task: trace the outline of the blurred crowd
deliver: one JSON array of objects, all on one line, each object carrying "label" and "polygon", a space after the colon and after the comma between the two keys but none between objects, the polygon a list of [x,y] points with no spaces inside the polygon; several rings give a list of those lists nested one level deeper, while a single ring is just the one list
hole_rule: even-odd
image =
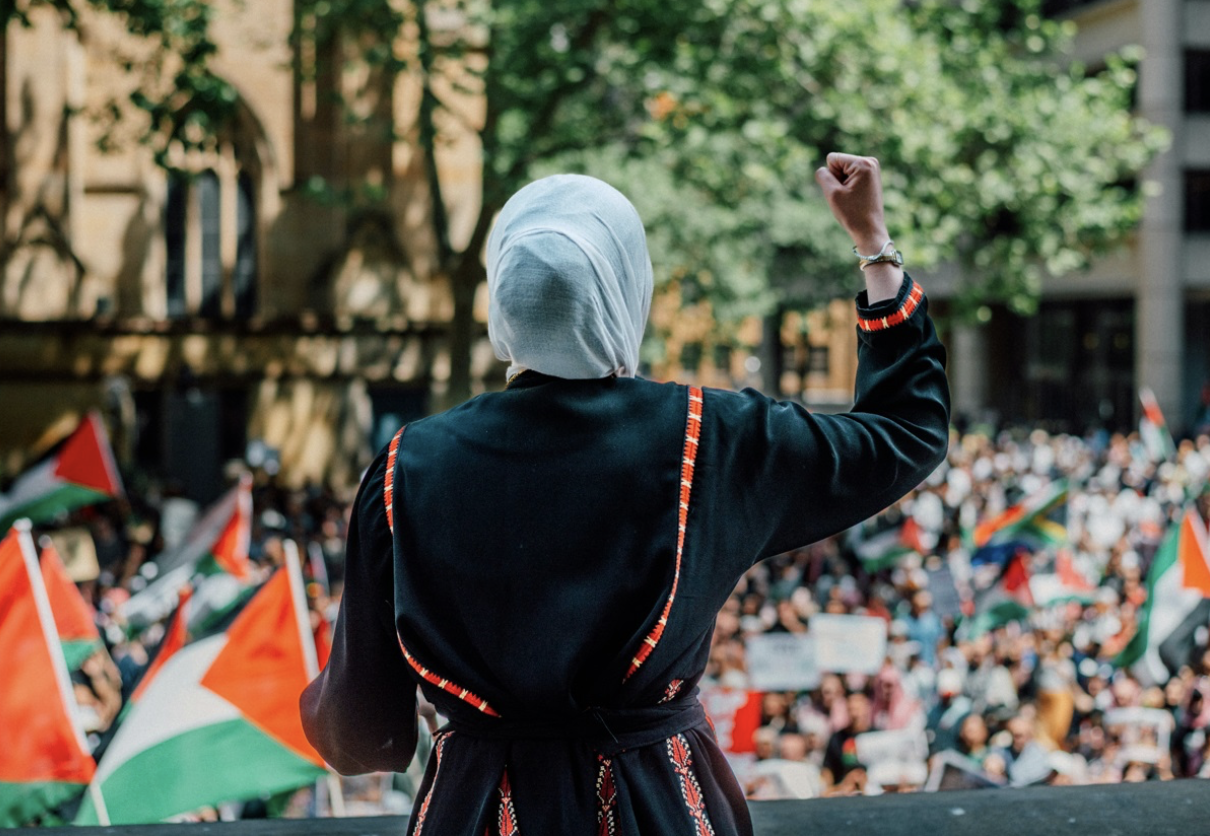
[{"label": "blurred crowd", "polygon": [[[822,672],[816,688],[753,694],[753,723],[725,717],[726,729],[753,740],[731,739],[733,765],[751,798],[794,798],[955,788],[1128,782],[1210,775],[1210,652],[1206,617],[1189,639],[1175,668],[1158,677],[1135,666],[1114,664],[1135,633],[1149,592],[1146,578],[1161,539],[1191,503],[1206,517],[1203,489],[1210,466],[1210,437],[1185,440],[1169,460],[1157,462],[1137,436],[1098,434],[1086,438],[1035,432],[954,435],[948,459],[926,481],[883,516],[914,523],[923,547],[898,559],[894,566],[866,572],[850,532],[759,563],[744,576],[718,617],[704,689],[750,689],[746,648],[757,636],[779,632],[810,634],[812,618],[821,613],[875,616],[885,621],[888,648],[882,668],[869,674]],[[969,531],[1025,498],[1042,494],[1062,480],[1069,492],[1053,514],[1066,536],[1024,555],[1034,576],[1053,573],[1059,560],[1081,581],[1081,594],[1034,600],[1026,616],[977,633],[961,626],[977,606]],[[880,736],[894,745],[861,746],[862,734],[896,732]]]},{"label": "blurred crowd", "polygon": [[[1102,433],[1082,437],[1034,431],[954,434],[948,459],[926,482],[873,522],[888,526],[914,525],[916,547],[888,566],[872,568],[861,559],[854,531],[761,562],[744,576],[718,617],[702,694],[744,694],[753,720],[717,716],[715,723],[737,735],[728,743],[733,766],[751,799],[798,798],[964,787],[1099,783],[1210,776],[1210,653],[1206,624],[1193,635],[1187,657],[1161,678],[1114,663],[1134,635],[1148,594],[1147,574],[1159,542],[1191,500],[1197,503],[1210,468],[1210,437],[1185,440],[1171,458],[1157,462],[1137,437]],[[127,499],[79,512],[72,523],[90,533],[96,556],[95,578],[79,583],[109,648],[85,662],[72,676],[94,748],[103,749],[108,731],[163,634],[163,621],[135,631],[121,619],[122,603],[155,581],[157,556],[178,547],[204,510],[173,487],[148,482],[130,487]],[[977,633],[961,627],[977,606],[968,531],[1062,479],[1069,489],[1055,517],[1066,530],[1062,541],[1029,554],[1030,570],[1045,575],[1062,558],[1086,585],[1083,595],[1035,603],[1026,616]],[[321,487],[285,490],[269,474],[257,473],[253,489],[252,560],[264,574],[280,563],[285,540],[297,542],[307,568],[309,602],[317,634],[338,612],[350,497]],[[886,661],[873,673],[821,671],[817,682],[800,690],[758,691],[750,677],[747,649],[755,636],[774,633],[810,635],[813,617],[821,613],[872,616],[886,622]],[[399,783],[368,778],[365,812],[407,812]],[[898,732],[869,746],[871,732]]]}]

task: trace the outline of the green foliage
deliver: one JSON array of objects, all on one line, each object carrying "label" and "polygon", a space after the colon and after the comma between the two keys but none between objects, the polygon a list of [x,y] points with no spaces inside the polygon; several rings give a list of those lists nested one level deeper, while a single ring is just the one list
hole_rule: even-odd
[{"label": "green foliage", "polygon": [[[97,11],[118,15],[124,20],[130,32],[146,40],[152,49],[147,61],[137,66],[130,62],[124,69],[137,74],[139,82],[130,96],[130,103],[146,117],[141,139],[151,148],[159,165],[167,166],[171,147],[187,150],[205,146],[232,115],[238,98],[234,87],[210,71],[209,62],[217,48],[211,37],[210,26],[214,16],[214,4],[205,0],[87,0],[86,5]],[[5,0],[0,3],[0,27],[14,22],[29,26],[29,11],[40,6],[56,9],[67,27],[78,28],[80,19],[77,7],[86,3],[69,0]],[[112,121],[121,118],[122,111],[114,102],[108,109]]]},{"label": "green foliage", "polygon": [[[847,243],[819,198],[812,174],[831,150],[877,155],[883,164],[888,223],[915,269],[956,261],[967,276],[958,303],[972,312],[993,299],[1028,312],[1036,302],[1042,276],[1083,268],[1091,257],[1117,244],[1138,221],[1142,204],[1139,173],[1167,138],[1129,113],[1138,54],[1113,55],[1096,75],[1065,58],[1073,27],[1042,16],[1040,0],[869,0],[841,3],[793,0],[297,0],[295,46],[309,42],[321,62],[325,47],[343,39],[357,50],[331,53],[394,73],[413,73],[422,83],[419,142],[430,153],[443,142],[443,89],[486,97],[487,116],[478,129],[484,150],[483,215],[465,252],[450,250],[438,169],[430,164],[435,232],[443,248],[444,271],[477,282],[482,237],[493,214],[512,191],[534,176],[560,167],[588,171],[615,183],[632,197],[648,223],[658,276],[707,293],[724,319],[851,293],[857,281]],[[197,145],[218,130],[236,101],[232,87],[210,73],[212,4],[203,0],[86,0],[91,7],[123,16],[132,32],[149,39],[157,56],[132,100],[149,118],[147,137],[162,161],[172,144]],[[20,20],[32,5],[54,6],[71,26],[75,19],[69,0],[28,0],[0,5],[3,21]],[[155,83],[165,67],[171,83]],[[317,197],[339,198],[317,186]]]},{"label": "green foliage", "polygon": [[749,215],[748,225],[733,218],[716,247],[733,231],[750,237],[754,261],[768,270],[768,286],[789,303],[811,302],[841,290],[834,277],[852,275],[850,254],[819,205],[812,172],[832,149],[876,155],[883,164],[888,220],[893,234],[917,268],[958,260],[969,277],[958,303],[972,309],[993,298],[1025,312],[1035,303],[1044,271],[1056,276],[1086,266],[1090,257],[1118,243],[1139,218],[1143,198],[1134,183],[1138,173],[1167,140],[1164,132],[1144,125],[1129,113],[1136,55],[1110,56],[1107,69],[1095,77],[1059,60],[1073,33],[1071,25],[1042,18],[1035,0],[996,4],[926,0],[905,6],[896,0],[827,4],[795,0],[715,0],[704,5],[718,16],[708,28],[681,36],[675,61],[646,75],[648,88],[666,100],[659,117],[642,126],[643,139],[663,152],[672,148],[674,181],[701,190],[708,201]]}]

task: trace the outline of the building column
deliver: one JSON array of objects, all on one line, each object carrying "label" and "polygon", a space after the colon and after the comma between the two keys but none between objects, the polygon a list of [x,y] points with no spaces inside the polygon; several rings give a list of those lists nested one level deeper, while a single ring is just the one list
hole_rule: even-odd
[{"label": "building column", "polygon": [[1180,432],[1185,406],[1182,388],[1182,354],[1185,327],[1182,264],[1183,222],[1183,185],[1181,160],[1182,90],[1182,24],[1183,0],[1148,0],[1145,11],[1139,10],[1145,56],[1141,64],[1138,101],[1141,115],[1153,123],[1163,124],[1172,131],[1172,147],[1157,157],[1144,173],[1145,181],[1159,186],[1159,193],[1147,200],[1140,231],[1140,268],[1136,297],[1136,385],[1151,387],[1173,431]]},{"label": "building column", "polygon": [[955,416],[964,416],[969,420],[980,420],[988,407],[988,389],[987,334],[984,326],[971,323],[955,324],[951,333],[948,354],[948,370],[952,400],[952,411]]}]

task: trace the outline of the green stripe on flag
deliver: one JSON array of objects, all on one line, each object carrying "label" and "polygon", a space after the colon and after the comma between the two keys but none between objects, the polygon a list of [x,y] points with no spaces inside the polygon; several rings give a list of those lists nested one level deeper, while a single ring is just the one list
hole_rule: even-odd
[{"label": "green stripe on flag", "polygon": [[1157,599],[1157,584],[1165,573],[1177,567],[1179,556],[1178,546],[1180,526],[1175,524],[1170,526],[1168,531],[1155,554],[1146,579],[1147,599],[1139,613],[1137,631],[1128,644],[1113,661],[1114,666],[1121,668],[1129,667],[1139,661],[1147,651],[1151,611]]},{"label": "green stripe on flag", "polygon": [[48,493],[22,504],[5,509],[0,517],[0,532],[5,531],[18,519],[29,518],[34,525],[53,520],[61,515],[82,507],[108,501],[113,497],[91,489],[68,483],[60,483]]},{"label": "green stripe on flag", "polygon": [[[131,757],[102,780],[101,791],[112,824],[151,823],[223,802],[253,799],[304,786],[325,774],[324,770],[298,756],[240,718],[209,725],[174,736]],[[99,823],[91,798],[86,795],[74,824],[91,826]]]},{"label": "green stripe on flag", "polygon": [[77,671],[90,656],[103,646],[99,640],[93,639],[77,640],[61,640],[61,644],[68,671]]},{"label": "green stripe on flag", "polygon": [[46,825],[65,824],[63,820],[54,815],[55,808],[79,796],[85,789],[85,785],[75,783],[44,781],[40,782],[20,783],[0,782],[0,827],[19,827],[37,822]]}]

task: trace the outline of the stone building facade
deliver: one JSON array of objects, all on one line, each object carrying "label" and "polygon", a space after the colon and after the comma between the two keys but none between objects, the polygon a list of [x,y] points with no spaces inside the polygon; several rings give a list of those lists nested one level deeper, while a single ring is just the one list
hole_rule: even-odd
[{"label": "stone building facade", "polygon": [[[239,92],[236,114],[205,151],[175,153],[171,176],[139,141],[138,115],[120,120],[107,150],[99,147],[110,102],[122,102],[135,75],[120,67],[146,50],[116,19],[86,14],[73,31],[47,8],[35,8],[30,27],[11,24],[1,40],[5,118],[4,269],[0,277],[0,478],[12,475],[69,429],[84,408],[104,410],[121,460],[175,481],[203,502],[222,489],[224,463],[244,457],[249,441],[277,452],[286,481],[353,484],[388,429],[440,405],[448,375],[447,326],[453,305],[448,284],[436,273],[428,219],[430,200],[413,128],[417,92],[406,75],[385,81],[345,67],[338,53],[323,57],[336,71],[305,72],[291,46],[294,0],[219,1],[213,69]],[[478,210],[477,148],[468,130],[437,152],[453,235],[468,235]],[[473,350],[473,385],[482,388],[499,375],[489,347],[482,338]],[[457,101],[473,123],[478,103]]]}]

